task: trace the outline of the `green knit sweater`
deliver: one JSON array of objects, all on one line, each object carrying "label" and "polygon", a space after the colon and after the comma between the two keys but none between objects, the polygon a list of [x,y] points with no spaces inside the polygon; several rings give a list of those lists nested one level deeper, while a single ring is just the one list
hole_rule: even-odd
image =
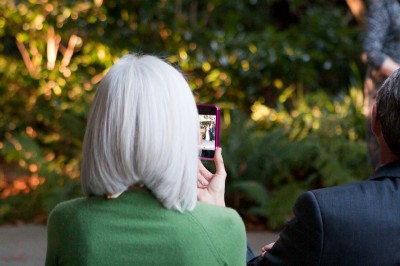
[{"label": "green knit sweater", "polygon": [[232,209],[198,203],[194,211],[181,213],[164,208],[158,200],[149,192],[145,190],[134,190],[123,193],[118,199],[108,200],[101,197],[80,198],[64,202],[56,206],[50,215],[48,223],[48,243],[46,261],[46,266],[55,265],[162,265],[202,265],[206,266],[219,265],[245,265],[246,255],[246,238],[244,225],[239,215]]}]

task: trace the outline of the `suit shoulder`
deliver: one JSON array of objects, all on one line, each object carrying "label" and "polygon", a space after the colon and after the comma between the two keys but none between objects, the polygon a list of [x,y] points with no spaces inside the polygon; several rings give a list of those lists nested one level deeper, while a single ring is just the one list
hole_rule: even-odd
[{"label": "suit shoulder", "polygon": [[354,193],[358,191],[362,190],[371,185],[370,179],[366,181],[360,181],[341,185],[323,188],[312,190],[310,192],[315,195],[316,199],[317,198],[321,196],[335,195],[348,194]]}]

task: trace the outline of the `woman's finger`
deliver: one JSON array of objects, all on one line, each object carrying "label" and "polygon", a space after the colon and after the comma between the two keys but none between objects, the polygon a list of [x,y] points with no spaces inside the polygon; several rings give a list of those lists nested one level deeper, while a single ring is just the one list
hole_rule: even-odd
[{"label": "woman's finger", "polygon": [[199,161],[199,172],[205,179],[210,180],[212,178],[213,174],[204,166],[200,160]]},{"label": "woman's finger", "polygon": [[198,173],[197,180],[198,184],[198,188],[205,188],[209,183],[209,182],[202,174]]},{"label": "woman's finger", "polygon": [[214,161],[216,169],[216,174],[219,175],[226,176],[226,171],[224,165],[224,163],[222,155],[222,149],[221,147],[217,147],[216,152],[215,150]]}]

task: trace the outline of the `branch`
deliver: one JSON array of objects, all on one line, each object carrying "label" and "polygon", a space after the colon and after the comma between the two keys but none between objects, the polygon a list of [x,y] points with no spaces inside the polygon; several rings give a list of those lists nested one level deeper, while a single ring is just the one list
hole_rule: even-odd
[{"label": "branch", "polygon": [[59,35],[55,35],[54,28],[52,27],[50,27],[48,32],[47,43],[47,60],[48,60],[47,64],[47,68],[50,70],[54,69],[55,64],[58,51],[58,49],[61,38]]},{"label": "branch", "polygon": [[61,66],[64,67],[68,66],[72,57],[74,50],[75,47],[78,41],[78,37],[76,35],[72,35],[69,40],[68,46],[64,54],[64,56],[61,63]]},{"label": "branch", "polygon": [[33,76],[34,76],[35,71],[35,67],[34,66],[27,50],[22,42],[20,42],[17,38],[16,43],[16,44],[22,56],[24,62],[27,68],[30,75]]}]

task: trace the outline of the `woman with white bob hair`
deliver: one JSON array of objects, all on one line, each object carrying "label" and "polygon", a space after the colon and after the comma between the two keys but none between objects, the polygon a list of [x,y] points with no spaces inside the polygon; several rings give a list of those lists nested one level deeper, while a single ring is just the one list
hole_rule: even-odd
[{"label": "woman with white bob hair", "polygon": [[48,222],[48,243],[46,265],[246,265],[246,236],[243,222],[237,212],[225,206],[224,195],[226,174],[220,148],[217,149],[215,157],[216,173],[209,172],[201,163],[198,158],[199,122],[197,110],[191,90],[182,74],[169,64],[154,56],[126,55],[113,65],[98,86],[89,116],[83,146],[81,173],[81,181],[85,197],[71,200],[58,204],[51,212]]}]

